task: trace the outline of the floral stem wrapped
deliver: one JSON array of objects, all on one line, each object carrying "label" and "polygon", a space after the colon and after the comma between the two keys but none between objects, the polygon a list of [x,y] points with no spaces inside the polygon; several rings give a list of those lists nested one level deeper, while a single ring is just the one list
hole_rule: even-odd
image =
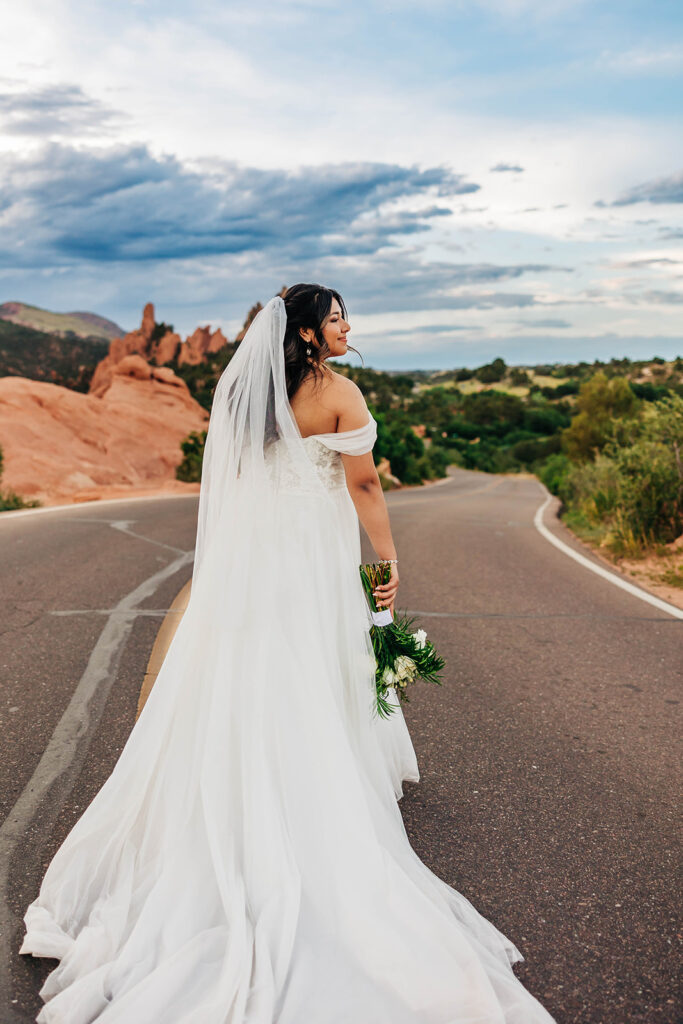
[{"label": "floral stem wrapped", "polygon": [[[445,664],[444,659],[439,656],[423,629],[414,630],[415,619],[409,616],[393,617],[389,609],[378,609],[373,592],[377,586],[389,581],[392,567],[387,562],[360,564],[360,575],[373,618],[370,633],[376,664],[377,713],[384,718],[388,718],[402,702],[409,702],[407,687],[419,678],[441,686],[442,682],[438,677]],[[390,700],[392,688],[399,699],[399,705]]]}]

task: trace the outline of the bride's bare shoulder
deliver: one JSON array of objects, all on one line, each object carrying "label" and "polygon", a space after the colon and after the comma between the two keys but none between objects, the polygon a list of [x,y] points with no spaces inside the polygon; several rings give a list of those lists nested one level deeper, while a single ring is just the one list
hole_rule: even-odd
[{"label": "bride's bare shoulder", "polygon": [[332,376],[328,385],[328,393],[334,405],[338,418],[337,432],[341,432],[359,428],[368,424],[368,408],[362,392],[356,383],[348,377],[330,370]]}]

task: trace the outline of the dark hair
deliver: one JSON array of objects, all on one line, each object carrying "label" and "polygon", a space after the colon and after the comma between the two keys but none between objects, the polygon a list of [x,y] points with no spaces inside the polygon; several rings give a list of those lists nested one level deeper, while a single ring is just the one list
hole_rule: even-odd
[{"label": "dark hair", "polygon": [[[341,308],[342,316],[346,319],[347,314],[344,302],[341,296],[336,290],[316,284],[298,283],[288,288],[282,295],[286,309],[287,321],[283,345],[285,364],[285,373],[288,397],[290,401],[306,375],[312,370],[315,377],[322,379],[322,362],[330,352],[322,333],[322,325],[330,311],[333,298],[337,300]],[[306,355],[307,343],[300,333],[300,329],[312,328],[320,347],[311,346],[311,356]],[[349,345],[348,348],[356,353],[356,349]]]}]

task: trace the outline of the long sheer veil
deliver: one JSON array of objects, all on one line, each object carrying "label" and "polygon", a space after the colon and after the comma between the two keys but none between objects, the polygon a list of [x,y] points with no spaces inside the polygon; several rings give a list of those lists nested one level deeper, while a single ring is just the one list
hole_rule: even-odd
[{"label": "long sheer veil", "polygon": [[298,475],[303,486],[324,496],[324,492],[302,445],[302,439],[287,396],[283,345],[287,318],[285,304],[281,296],[274,296],[255,316],[235,354],[221,376],[215,391],[203,459],[193,580],[196,581],[209,549],[219,536],[227,541],[238,510],[262,511],[274,497],[286,463],[288,484],[291,488],[291,473]]}]

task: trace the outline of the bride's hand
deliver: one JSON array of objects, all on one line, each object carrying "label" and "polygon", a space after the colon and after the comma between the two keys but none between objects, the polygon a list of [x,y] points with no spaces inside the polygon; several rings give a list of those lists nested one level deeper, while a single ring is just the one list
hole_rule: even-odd
[{"label": "bride's hand", "polygon": [[390,569],[391,573],[390,579],[387,583],[377,586],[373,592],[378,608],[386,607],[390,609],[393,616],[394,608],[394,603],[399,584],[399,577],[398,568],[396,563],[391,563]]}]

